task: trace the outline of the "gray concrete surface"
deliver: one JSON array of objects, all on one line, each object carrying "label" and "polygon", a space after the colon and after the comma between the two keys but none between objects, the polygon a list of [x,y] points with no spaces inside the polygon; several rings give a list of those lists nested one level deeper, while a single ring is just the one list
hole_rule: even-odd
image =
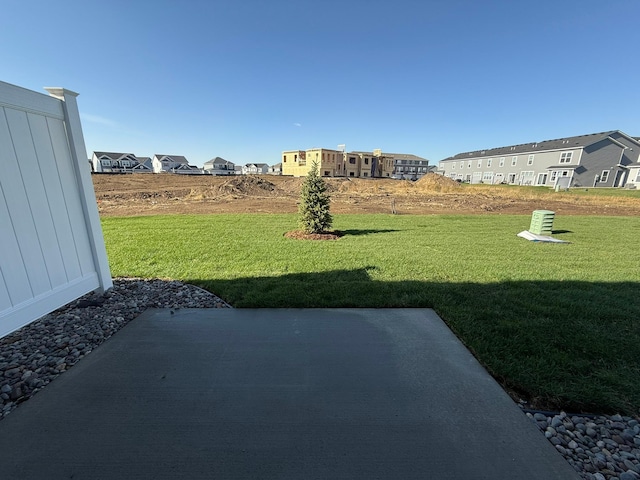
[{"label": "gray concrete surface", "polygon": [[579,479],[574,471],[430,309],[303,309],[297,310],[197,309],[191,310],[148,310],[0,423],[0,477],[15,479],[209,479],[541,479]]}]

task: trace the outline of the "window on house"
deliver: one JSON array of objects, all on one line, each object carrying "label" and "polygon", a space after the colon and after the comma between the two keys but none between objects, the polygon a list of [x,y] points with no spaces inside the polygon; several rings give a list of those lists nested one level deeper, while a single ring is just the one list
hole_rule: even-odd
[{"label": "window on house", "polygon": [[609,171],[610,170],[603,170],[601,175],[600,177],[600,181],[601,183],[605,183],[608,181]]},{"label": "window on house", "polygon": [[452,169],[455,169],[456,165],[455,163],[452,163]]},{"label": "window on house", "polygon": [[560,163],[571,163],[572,155],[573,152],[563,152],[561,155],[559,162]]},{"label": "window on house", "polygon": [[517,156],[513,156],[511,160],[511,166],[515,166],[517,165],[517,161],[518,157]]},{"label": "window on house", "polygon": [[102,167],[103,166],[111,166],[111,161],[109,160],[101,160]]},{"label": "window on house", "polygon": [[328,171],[324,171],[324,176],[330,176],[330,172]]},{"label": "window on house", "polygon": [[349,172],[349,176],[354,177],[354,175],[355,177],[354,172]]},{"label": "window on house", "polygon": [[356,161],[355,157],[349,157],[349,163],[351,164],[355,164],[356,162]]},{"label": "window on house", "polygon": [[468,169],[472,168],[472,161],[469,161],[467,165],[467,168],[470,168]]},{"label": "window on house", "polygon": [[568,170],[564,170],[561,172],[561,176],[565,177],[569,175],[569,171]]},{"label": "window on house", "polygon": [[640,169],[639,169],[637,174],[635,182],[640,182]]},{"label": "window on house", "polygon": [[295,156],[294,154],[294,162],[297,161],[298,157],[297,153]]},{"label": "window on house", "polygon": [[477,168],[482,168],[482,161],[481,159],[477,161]]},{"label": "window on house", "polygon": [[283,161],[285,164],[287,160],[287,156],[285,154],[283,157]]},{"label": "window on house", "polygon": [[485,181],[491,182],[493,179],[493,172],[484,172],[483,175],[482,180]]},{"label": "window on house", "polygon": [[528,156],[527,165],[529,166],[533,165],[534,161],[534,155],[530,155]]},{"label": "window on house", "polygon": [[126,167],[130,167],[130,161],[128,160],[123,160],[122,163],[123,166]]},{"label": "window on house", "polygon": [[551,173],[550,177],[550,181],[553,182],[555,182],[557,178],[557,173],[559,173],[555,170],[554,169]]},{"label": "window on house", "polygon": [[488,159],[487,162],[487,167],[491,167],[492,163],[492,159]]},{"label": "window on house", "polygon": [[367,177],[368,175],[368,173],[364,172],[363,175],[363,177]]},{"label": "window on house", "polygon": [[461,161],[460,164],[460,169],[463,169],[464,167],[464,161]]},{"label": "window on house", "polygon": [[365,157],[364,160],[364,164],[367,165],[369,164],[369,159]]},{"label": "window on house", "polygon": [[503,157],[501,157],[499,161],[499,167],[503,167],[505,162],[505,158]]}]

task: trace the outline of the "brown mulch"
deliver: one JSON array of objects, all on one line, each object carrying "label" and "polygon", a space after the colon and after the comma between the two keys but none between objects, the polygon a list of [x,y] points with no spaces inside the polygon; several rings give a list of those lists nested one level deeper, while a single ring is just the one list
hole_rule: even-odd
[{"label": "brown mulch", "polygon": [[338,240],[342,235],[338,232],[333,232],[317,233],[313,234],[304,232],[299,230],[295,230],[293,231],[287,232],[283,235],[287,238],[302,240]]}]

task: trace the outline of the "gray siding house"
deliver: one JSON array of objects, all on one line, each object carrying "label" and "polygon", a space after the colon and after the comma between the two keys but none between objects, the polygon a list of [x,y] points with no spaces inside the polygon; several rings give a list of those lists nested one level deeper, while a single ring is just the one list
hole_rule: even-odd
[{"label": "gray siding house", "polygon": [[385,153],[382,155],[392,157],[394,163],[393,178],[400,179],[405,179],[416,180],[429,173],[430,169],[428,160],[418,156],[410,154]]},{"label": "gray siding house", "polygon": [[605,132],[463,153],[441,160],[438,169],[438,173],[459,181],[474,183],[556,186],[559,182],[567,186],[580,187],[617,187],[632,186],[638,179],[634,166],[639,164],[640,142],[634,138],[618,130]]},{"label": "gray siding house", "polygon": [[93,152],[91,161],[92,165],[92,171],[98,173],[152,173],[152,166],[148,157],[137,157],[132,153],[106,152]]},{"label": "gray siding house", "polygon": [[152,163],[154,173],[166,173],[189,174],[204,174],[203,170],[195,166],[190,165],[184,156],[155,154],[153,158]]},{"label": "gray siding house", "polygon": [[203,168],[204,172],[208,174],[219,176],[235,175],[235,164],[220,157],[216,157],[204,163]]}]

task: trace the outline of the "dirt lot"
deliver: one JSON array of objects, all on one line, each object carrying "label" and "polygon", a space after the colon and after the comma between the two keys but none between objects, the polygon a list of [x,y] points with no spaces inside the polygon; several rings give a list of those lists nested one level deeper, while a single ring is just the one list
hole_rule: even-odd
[{"label": "dirt lot", "polygon": [[[580,195],[563,192],[559,193],[548,190],[483,185],[465,186],[443,177],[431,174],[416,182],[382,179],[356,179],[336,178],[326,179],[332,202],[332,213],[382,213],[415,214],[500,214],[528,214],[537,209],[548,209],[564,215],[640,215],[640,197],[621,197]],[[112,175],[102,174],[92,176],[100,213],[104,216],[124,216],[181,213],[243,213],[254,212],[277,213],[296,212],[302,178],[275,176],[255,176],[217,177],[200,175],[152,174],[132,174]]]}]

